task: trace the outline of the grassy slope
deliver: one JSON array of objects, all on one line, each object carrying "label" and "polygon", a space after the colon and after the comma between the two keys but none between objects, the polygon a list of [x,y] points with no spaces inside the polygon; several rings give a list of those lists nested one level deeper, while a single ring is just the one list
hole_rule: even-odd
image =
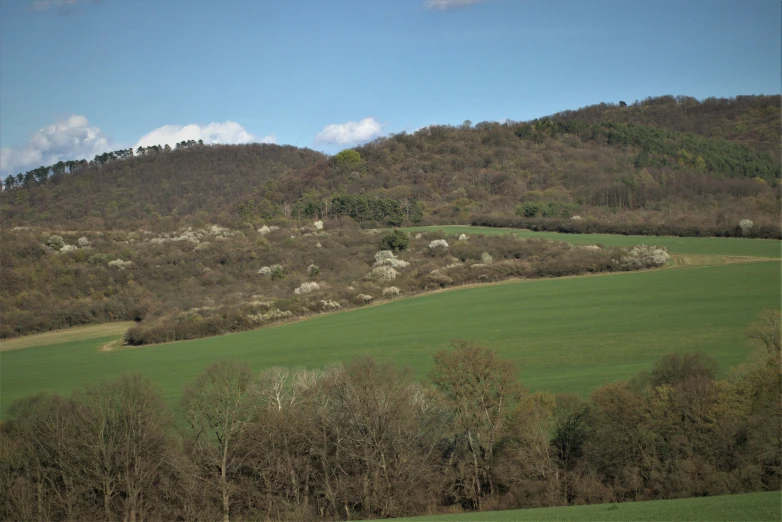
[{"label": "grassy slope", "polygon": [[556,521],[560,522],[573,521],[667,521],[779,521],[781,514],[780,505],[781,499],[779,491],[771,492],[658,501],[547,508],[503,511],[407,518],[402,520],[416,520],[436,522],[452,520],[456,522],[483,521]]},{"label": "grassy slope", "polygon": [[780,273],[778,261],[614,274],[598,276],[518,282],[436,293],[347,312],[318,317],[288,325],[199,340],[101,353],[98,348],[110,338],[105,338],[4,352],[0,369],[1,411],[5,412],[12,401],[39,391],[67,392],[88,383],[139,370],[160,384],[169,400],[177,399],[183,386],[211,362],[225,356],[239,359],[258,369],[276,365],[318,367],[364,354],[410,366],[419,378],[430,368],[432,354],[455,338],[470,339],[497,349],[501,356],[515,359],[521,370],[521,381],[534,390],[588,394],[591,389],[610,381],[625,379],[647,368],[663,354],[676,350],[703,350],[714,356],[724,370],[742,361],[749,350],[742,333],[760,309],[780,306]]},{"label": "grassy slope", "polygon": [[97,338],[122,336],[127,329],[135,324],[131,321],[125,321],[78,327],[15,338],[0,341],[0,352],[54,344],[62,344],[67,342],[84,341]]},{"label": "grassy slope", "polygon": [[782,241],[776,240],[708,237],[709,238],[658,236],[631,236],[599,234],[562,234],[554,232],[535,232],[524,229],[515,229],[461,226],[434,226],[410,228],[404,230],[441,230],[450,235],[463,233],[469,235],[483,234],[488,235],[498,235],[514,233],[519,237],[535,237],[566,242],[577,245],[598,244],[608,247],[628,247],[644,244],[666,247],[671,253],[682,254],[736,256],[744,256],[774,258],[782,258]]}]

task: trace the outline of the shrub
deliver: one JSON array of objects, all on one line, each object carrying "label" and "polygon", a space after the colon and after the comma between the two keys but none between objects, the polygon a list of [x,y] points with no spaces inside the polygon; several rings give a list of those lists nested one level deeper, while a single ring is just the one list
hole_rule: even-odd
[{"label": "shrub", "polygon": [[391,287],[384,288],[382,291],[382,296],[389,299],[397,297],[400,295],[400,289],[394,286],[389,286]]},{"label": "shrub", "polygon": [[64,241],[62,237],[58,235],[53,235],[48,238],[46,245],[55,250],[61,250],[64,245],[65,245]]},{"label": "shrub", "polygon": [[749,234],[754,224],[752,220],[746,219],[742,219],[739,223],[739,228],[741,229],[741,233],[745,236]]},{"label": "shrub", "polygon": [[407,234],[400,230],[396,229],[391,233],[386,235],[381,238],[380,245],[381,250],[400,251],[407,249],[409,246],[409,238]]},{"label": "shrub", "polygon": [[116,260],[108,262],[108,266],[111,267],[119,268],[120,270],[124,270],[132,268],[134,264],[132,261],[124,261],[121,259],[116,259]]},{"label": "shrub", "polygon": [[436,239],[438,240],[434,240],[429,243],[429,249],[444,248],[448,248],[449,246],[446,240],[442,239]]},{"label": "shrub", "polygon": [[324,312],[337,310],[341,308],[341,305],[337,302],[333,300],[322,300],[318,303],[320,304],[321,311],[325,311]]},{"label": "shrub", "polygon": [[484,251],[481,255],[481,260],[482,264],[489,264],[493,262],[493,258],[489,253]]},{"label": "shrub", "polygon": [[373,296],[365,294],[358,294],[355,298],[356,303],[361,304],[366,304],[370,303],[373,299]]},{"label": "shrub", "polygon": [[639,245],[632,248],[626,255],[621,257],[619,263],[621,269],[628,270],[652,267],[662,266],[668,261],[670,257],[666,249],[653,246]]},{"label": "shrub", "polygon": [[273,265],[261,267],[257,273],[266,276],[270,276],[274,280],[283,278],[285,274],[285,270],[283,266],[279,264],[273,264]]},{"label": "shrub", "polygon": [[391,259],[395,259],[394,253],[390,250],[386,249],[387,250],[382,250],[377,252],[374,256],[376,266],[377,265],[383,265],[385,260]]},{"label": "shrub", "polygon": [[316,282],[304,282],[297,288],[294,291],[295,294],[300,294],[309,293],[316,290],[320,290],[320,285]]},{"label": "shrub", "polygon": [[395,279],[399,273],[392,267],[388,266],[376,266],[367,276],[368,279],[382,281],[389,281]]},{"label": "shrub", "polygon": [[312,277],[317,276],[320,272],[320,267],[314,264],[310,264],[307,269],[308,275]]}]

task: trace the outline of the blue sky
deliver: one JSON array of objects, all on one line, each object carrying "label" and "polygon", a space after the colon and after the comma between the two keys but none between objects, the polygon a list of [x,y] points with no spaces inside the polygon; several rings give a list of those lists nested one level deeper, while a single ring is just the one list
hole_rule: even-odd
[{"label": "blue sky", "polygon": [[372,138],[434,124],[528,119],[600,102],[632,101],[662,94],[727,97],[742,94],[780,94],[782,71],[782,8],[779,0],[716,1],[452,0],[0,0],[0,174],[4,175],[43,165],[124,147],[202,138],[207,142],[272,142],[305,146],[332,153]]}]

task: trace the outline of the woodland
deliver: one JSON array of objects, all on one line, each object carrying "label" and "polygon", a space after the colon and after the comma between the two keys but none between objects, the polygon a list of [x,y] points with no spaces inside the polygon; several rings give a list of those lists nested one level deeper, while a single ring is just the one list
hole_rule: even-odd
[{"label": "woodland", "polygon": [[[632,103],[601,104],[526,122],[464,122],[461,126],[432,125],[413,132],[388,136],[329,157],[311,150],[279,145],[205,145],[190,141],[175,146],[125,149],[97,156],[91,161],[61,162],[7,178],[0,196],[0,213],[4,227],[36,226],[69,230],[173,230],[208,223],[237,228],[246,225],[301,223],[316,218],[349,218],[368,228],[409,223],[469,223],[475,218],[529,217],[529,204],[539,205],[533,216],[547,221],[580,217],[597,229],[634,225],[653,234],[780,236],[780,96],[741,96],[729,99],[662,96]],[[744,233],[737,226],[743,218],[756,225]]]},{"label": "woodland", "polygon": [[765,310],[746,332],[757,348],[749,360],[718,381],[716,363],[704,353],[670,354],[633,380],[601,386],[588,397],[527,392],[518,380],[515,364],[472,342],[455,341],[453,349],[437,352],[426,382],[414,382],[405,370],[367,358],[319,370],[268,369],[259,375],[232,361],[216,362],[186,386],[175,419],[152,382],[136,374],[86,387],[69,396],[41,395],[16,403],[8,420],[0,425],[0,517],[6,520],[340,520],[395,517],[408,515],[703,496],[779,489],[782,470],[780,448],[780,312]]}]

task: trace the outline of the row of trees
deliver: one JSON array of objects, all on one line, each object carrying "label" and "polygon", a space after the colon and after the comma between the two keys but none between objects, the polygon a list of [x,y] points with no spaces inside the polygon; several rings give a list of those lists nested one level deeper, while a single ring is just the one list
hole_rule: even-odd
[{"label": "row of trees", "polygon": [[408,373],[366,358],[316,371],[273,368],[258,375],[230,360],[214,364],[185,387],[176,424],[151,382],[137,375],[91,386],[68,397],[39,396],[16,403],[0,430],[0,517],[11,520],[105,519],[109,520],[324,519],[381,518],[464,509],[473,510],[685,497],[779,489],[782,476],[779,312],[765,311],[749,335],[760,346],[753,359],[722,380],[715,380],[716,363],[704,354],[671,354],[631,381],[609,384],[594,391],[588,401],[573,395],[530,394],[518,382],[514,365],[488,349],[466,342],[455,342],[454,350],[437,352],[427,385],[411,380]]},{"label": "row of trees", "polygon": [[[126,149],[120,149],[95,155],[91,162],[85,159],[79,160],[60,161],[50,166],[42,166],[24,173],[20,173],[15,176],[8,176],[3,182],[4,189],[8,190],[15,187],[28,187],[34,184],[42,184],[51,178],[58,179],[65,174],[73,174],[91,166],[100,167],[115,161],[125,160],[134,157],[133,147]],[[134,153],[138,156],[152,155],[172,151],[170,146],[153,145],[146,147],[140,145]],[[176,149],[185,149],[203,145],[203,140],[186,140],[176,144]]]}]

